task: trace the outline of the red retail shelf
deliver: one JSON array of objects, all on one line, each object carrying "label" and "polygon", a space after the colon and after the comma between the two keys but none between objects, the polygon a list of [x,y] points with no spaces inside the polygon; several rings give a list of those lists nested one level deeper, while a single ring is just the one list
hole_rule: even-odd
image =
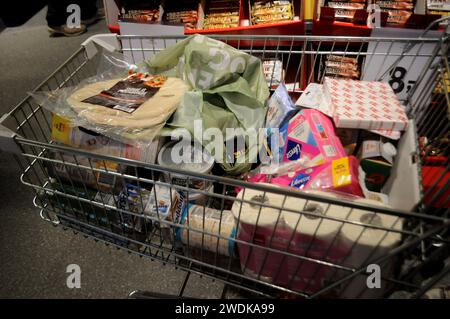
[{"label": "red retail shelf", "polygon": [[371,29],[366,25],[356,25],[352,23],[336,21],[317,20],[313,22],[312,34],[319,36],[331,36],[366,37],[371,35]]}]

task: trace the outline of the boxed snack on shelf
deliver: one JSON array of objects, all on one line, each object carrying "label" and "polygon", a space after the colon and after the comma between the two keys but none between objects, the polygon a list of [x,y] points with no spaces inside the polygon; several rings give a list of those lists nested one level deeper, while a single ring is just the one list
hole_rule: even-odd
[{"label": "boxed snack on shelf", "polygon": [[336,55],[327,55],[325,61],[324,74],[325,76],[355,79],[359,79],[360,75],[359,65],[357,59],[352,57],[348,57]]},{"label": "boxed snack on shelf", "polygon": [[[450,15],[450,1],[448,0],[427,0],[426,6],[426,10],[427,14],[437,15],[441,15],[443,17],[449,17]],[[440,25],[444,26],[449,23],[443,20]]]},{"label": "boxed snack on shelf", "polygon": [[286,21],[292,21],[294,18],[294,11],[293,2],[289,0],[250,0],[249,3],[250,9],[251,21],[253,25],[264,24],[269,24],[281,22]]},{"label": "boxed snack on shelf", "polygon": [[387,24],[396,24],[401,25],[405,24],[413,13],[414,7],[413,0],[391,1],[381,1],[375,0],[375,4],[379,6],[382,12],[388,13]]},{"label": "boxed snack on shelf", "polygon": [[157,23],[161,21],[161,0],[150,0],[148,1],[128,1],[125,3],[119,16],[119,20],[127,22],[150,23]]},{"label": "boxed snack on shelf", "polygon": [[199,12],[200,0],[190,0],[188,1],[163,1],[163,6],[164,12],[162,18],[162,22],[165,24],[183,24],[186,30],[197,29],[198,27],[199,16]]},{"label": "boxed snack on shelf", "polygon": [[206,2],[204,8],[204,15],[203,22],[201,27],[204,29],[218,29],[227,28],[238,27],[240,22],[240,16],[241,0],[210,0]]}]

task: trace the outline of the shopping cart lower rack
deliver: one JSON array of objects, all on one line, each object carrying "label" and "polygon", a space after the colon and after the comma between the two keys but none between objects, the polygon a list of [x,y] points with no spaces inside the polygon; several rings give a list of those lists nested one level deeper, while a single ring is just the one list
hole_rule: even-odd
[{"label": "shopping cart lower rack", "polygon": [[[290,36],[265,37],[217,36],[216,38],[262,59],[281,61],[285,71],[287,86],[293,96],[300,94],[309,82],[323,82],[325,56],[330,54],[354,58],[361,66],[361,79],[389,80],[408,109],[410,125],[398,144],[398,156],[386,189],[393,208],[374,206],[329,195],[299,192],[217,176],[201,174],[112,156],[101,155],[51,142],[51,115],[29,96],[1,119],[1,149],[14,153],[22,170],[21,181],[36,191],[34,205],[40,208],[41,217],[49,222],[119,247],[136,254],[173,265],[190,273],[197,273],[262,296],[281,297],[302,297],[381,298],[399,290],[408,292],[410,297],[419,297],[450,270],[442,266],[430,273],[431,266],[442,265],[449,252],[449,214],[448,143],[443,140],[449,130],[448,59],[448,42],[446,38],[357,38]],[[35,90],[56,90],[74,85],[94,74],[100,49],[119,51],[131,62],[136,63],[183,39],[183,37],[160,37],[100,35],[89,40]],[[168,195],[174,208],[173,218],[145,214],[144,209],[147,202]],[[430,139],[441,152],[437,165],[431,148],[418,149],[418,137]],[[160,178],[162,174],[180,174],[185,177],[186,184],[168,182]],[[192,181],[210,185],[209,189],[190,188]],[[202,198],[202,205],[189,206],[190,198]],[[369,240],[367,233],[376,234],[377,241]],[[422,180],[434,181],[423,189]],[[65,179],[55,170],[66,172]],[[127,192],[124,196],[122,185],[126,185]],[[422,166],[434,168],[422,171]]]}]

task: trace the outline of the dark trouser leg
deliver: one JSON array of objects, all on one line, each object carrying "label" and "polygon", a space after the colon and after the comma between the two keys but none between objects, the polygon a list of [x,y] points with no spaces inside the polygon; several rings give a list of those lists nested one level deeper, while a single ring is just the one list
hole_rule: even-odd
[{"label": "dark trouser leg", "polygon": [[46,18],[48,26],[60,26],[65,24],[68,16],[68,13],[66,12],[67,8],[68,5],[74,1],[66,0],[49,0],[48,3],[48,8]]},{"label": "dark trouser leg", "polygon": [[81,11],[81,20],[86,20],[91,18],[95,16],[97,12],[97,1],[95,0],[74,0],[74,3],[78,3],[80,5]]}]

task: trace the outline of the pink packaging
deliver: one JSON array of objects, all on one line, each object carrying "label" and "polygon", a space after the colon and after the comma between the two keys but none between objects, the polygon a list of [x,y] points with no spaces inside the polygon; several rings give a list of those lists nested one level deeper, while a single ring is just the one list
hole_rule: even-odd
[{"label": "pink packaging", "polygon": [[311,166],[319,165],[333,159],[339,158],[346,155],[345,151],[338,137],[336,136],[333,125],[330,119],[319,111],[312,109],[304,109],[299,112],[287,123],[280,128],[280,139],[279,152],[281,161],[295,161],[301,159],[308,160]]},{"label": "pink packaging", "polygon": [[351,194],[363,197],[363,193],[359,184],[358,173],[358,168],[359,164],[357,159],[353,156],[349,156],[333,160],[324,164],[308,168],[282,176],[274,177],[270,180],[270,183],[282,186],[293,187],[300,189],[316,190],[325,189]]}]

